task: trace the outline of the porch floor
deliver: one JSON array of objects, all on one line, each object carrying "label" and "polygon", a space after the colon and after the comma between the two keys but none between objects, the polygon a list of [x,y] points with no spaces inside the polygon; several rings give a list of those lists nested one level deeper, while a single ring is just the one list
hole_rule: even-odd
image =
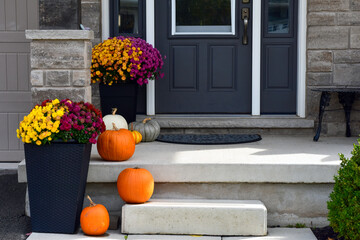
[{"label": "porch floor", "polygon": [[[156,182],[168,182],[206,183],[215,182],[232,183],[237,182],[260,183],[333,183],[333,176],[337,173],[340,163],[338,154],[342,153],[349,157],[357,138],[335,137],[321,137],[318,142],[313,142],[312,136],[295,136],[263,135],[261,141],[252,143],[227,145],[192,145],[172,144],[159,142],[141,143],[137,145],[135,153],[131,159],[121,162],[102,161],[95,146],[93,147],[88,177],[88,182],[116,182],[119,173],[125,168],[134,167],[146,168],[152,173]],[[19,182],[26,182],[25,160],[19,164]]]}]

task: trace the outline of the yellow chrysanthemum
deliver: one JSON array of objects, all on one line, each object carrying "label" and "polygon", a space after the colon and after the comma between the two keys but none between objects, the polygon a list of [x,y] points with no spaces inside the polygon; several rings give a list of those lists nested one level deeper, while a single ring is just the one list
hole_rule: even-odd
[{"label": "yellow chrysanthemum", "polygon": [[19,125],[19,129],[17,129],[17,137],[22,139],[23,142],[28,143],[34,143],[38,145],[42,145],[42,140],[46,140],[50,141],[52,133],[58,133],[59,131],[60,120],[67,110],[67,108],[63,106],[60,106],[60,100],[56,99],[43,106],[35,106],[29,114],[23,118]]}]

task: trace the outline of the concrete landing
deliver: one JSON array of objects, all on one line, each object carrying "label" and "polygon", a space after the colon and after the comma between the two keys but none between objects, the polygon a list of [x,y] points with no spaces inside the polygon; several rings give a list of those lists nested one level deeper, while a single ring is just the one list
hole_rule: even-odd
[{"label": "concrete landing", "polygon": [[268,236],[252,237],[241,237],[201,236],[177,235],[123,235],[117,231],[108,231],[107,234],[99,237],[93,237],[87,236],[80,232],[77,234],[58,234],[36,233],[32,233],[27,240],[76,240],[89,239],[118,240],[125,240],[127,236],[127,240],[318,240],[314,235],[310,229],[279,228],[269,228],[268,231]]},{"label": "concrete landing", "polygon": [[143,204],[125,204],[122,209],[122,226],[121,230],[123,233],[134,234],[186,234],[209,235],[232,236],[262,236],[267,234],[267,210],[263,203],[259,201],[219,200],[181,200],[177,199],[157,200],[153,199]]},{"label": "concrete landing", "polygon": [[[88,176],[88,182],[97,183],[115,183],[119,174],[124,168],[135,167],[146,168],[152,173],[157,183],[177,183],[181,182],[192,183],[211,183],[215,182],[230,183],[242,182],[253,183],[334,183],[333,176],[337,173],[340,163],[338,154],[343,153],[349,157],[353,146],[356,141],[356,137],[321,137],[317,143],[312,141],[313,136],[286,136],[264,135],[262,141],[251,143],[227,145],[189,145],[173,144],[157,142],[141,143],[136,146],[135,153],[131,159],[121,162],[113,162],[103,161],[98,154],[94,145]],[[26,182],[25,161],[19,164],[19,182]]]}]

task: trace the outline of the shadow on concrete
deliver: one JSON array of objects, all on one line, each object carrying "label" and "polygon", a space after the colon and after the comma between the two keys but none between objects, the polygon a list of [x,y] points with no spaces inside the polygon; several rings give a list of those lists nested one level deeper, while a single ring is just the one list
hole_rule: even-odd
[{"label": "shadow on concrete", "polygon": [[25,202],[26,184],[18,183],[18,178],[16,170],[0,170],[0,240],[22,240],[27,238],[27,233],[31,232],[30,218],[25,216]]}]

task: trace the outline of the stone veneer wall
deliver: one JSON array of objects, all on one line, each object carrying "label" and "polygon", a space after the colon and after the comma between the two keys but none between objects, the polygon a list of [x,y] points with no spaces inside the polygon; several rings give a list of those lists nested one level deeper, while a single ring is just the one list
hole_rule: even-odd
[{"label": "stone veneer wall", "polygon": [[82,23],[85,27],[89,27],[94,33],[94,38],[92,41],[93,45],[101,42],[101,0],[82,0],[81,3],[81,19]]},{"label": "stone veneer wall", "polygon": [[[308,16],[307,21],[308,25],[307,46],[307,117],[311,119],[317,119],[318,114],[320,94],[310,91],[311,87],[316,86],[343,86],[360,87],[360,0],[308,0]],[[330,105],[325,109],[339,109],[339,110],[325,112],[323,122],[323,134],[332,135],[344,136],[345,132],[345,115],[335,93],[331,97]],[[355,110],[360,110],[360,98],[356,97],[351,115],[351,129],[354,136],[359,135],[360,131],[360,113]]]},{"label": "stone veneer wall", "polygon": [[[93,32],[94,30],[94,38],[92,41],[93,46],[101,42],[101,8],[101,0],[82,0],[81,3],[81,17],[82,23],[85,27],[89,27]],[[93,84],[91,85],[92,89],[92,102],[96,107],[100,108],[100,98],[99,93],[98,84]]]},{"label": "stone veneer wall", "polygon": [[90,71],[91,57],[91,49],[92,45],[90,41],[94,38],[93,31],[75,30],[26,30],[26,35],[27,39],[31,39],[30,48],[30,54],[31,70],[30,79],[32,86],[31,90],[32,94],[32,100],[34,105],[40,103],[44,100],[57,98],[62,99],[68,98],[74,101],[91,101]]}]

